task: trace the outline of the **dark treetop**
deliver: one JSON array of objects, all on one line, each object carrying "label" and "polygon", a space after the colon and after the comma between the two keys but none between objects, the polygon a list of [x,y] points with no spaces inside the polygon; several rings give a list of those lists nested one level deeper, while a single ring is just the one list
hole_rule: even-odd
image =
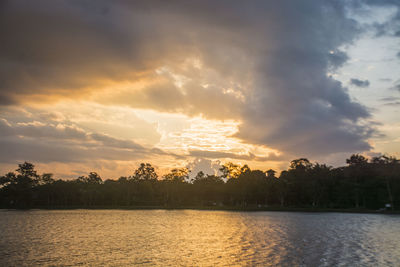
[{"label": "dark treetop", "polygon": [[313,164],[304,158],[293,160],[288,170],[282,171],[278,178],[274,170],[263,171],[250,169],[247,165],[241,166],[230,163],[224,164],[220,170],[221,176],[209,175],[199,172],[193,179],[189,179],[189,171],[185,169],[174,169],[160,179],[151,164],[143,163],[128,177],[121,177],[117,180],[102,180],[98,173],[92,172],[87,176],[81,176],[74,180],[55,180],[52,174],[46,173],[38,175],[33,164],[26,162],[18,165],[16,172],[10,172],[0,177],[0,208],[67,207],[208,207],[212,206],[243,209],[254,207],[286,207],[336,209],[354,208],[359,209],[400,209],[400,161],[393,157],[382,156],[373,158],[369,161],[361,155],[356,154],[347,159],[347,166],[336,168],[317,163]]}]

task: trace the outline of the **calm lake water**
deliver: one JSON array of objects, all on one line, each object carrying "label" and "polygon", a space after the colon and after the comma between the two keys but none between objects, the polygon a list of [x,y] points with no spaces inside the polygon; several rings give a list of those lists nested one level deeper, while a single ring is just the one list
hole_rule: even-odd
[{"label": "calm lake water", "polygon": [[171,266],[322,266],[400,266],[400,216],[390,215],[325,213],[251,212],[205,211],[183,210],[77,210],[55,211],[34,210],[30,211],[0,211],[0,266],[73,266],[82,265],[103,266],[152,265]]}]

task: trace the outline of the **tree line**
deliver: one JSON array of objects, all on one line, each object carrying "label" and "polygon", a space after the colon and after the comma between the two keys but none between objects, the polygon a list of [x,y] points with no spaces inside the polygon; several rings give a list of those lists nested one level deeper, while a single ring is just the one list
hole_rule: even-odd
[{"label": "tree line", "polygon": [[349,208],[362,209],[380,209],[386,207],[392,209],[400,209],[400,161],[394,157],[383,156],[375,157],[369,160],[360,154],[353,154],[347,161],[347,166],[334,168],[325,164],[312,163],[306,158],[292,160],[289,168],[281,172],[278,177],[272,168],[266,171],[252,170],[246,165],[242,166],[231,163],[224,164],[220,169],[220,175],[210,175],[200,172],[190,180],[188,168],[175,168],[160,178],[150,163],[142,163],[129,177],[121,177],[116,180],[104,180],[95,172],[91,172],[86,176],[81,176],[73,180],[55,179],[51,173],[38,174],[33,164],[26,162],[19,164],[15,172],[10,172],[0,177],[0,208],[66,207],[127,206],[184,207],[217,206],[245,208],[252,207],[287,207],[345,209]]}]

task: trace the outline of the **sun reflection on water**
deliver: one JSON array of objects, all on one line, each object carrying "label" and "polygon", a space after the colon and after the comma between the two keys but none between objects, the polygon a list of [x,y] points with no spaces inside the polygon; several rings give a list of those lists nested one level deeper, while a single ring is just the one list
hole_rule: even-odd
[{"label": "sun reflection on water", "polygon": [[0,222],[3,227],[0,230],[0,266],[35,266],[39,265],[62,266],[88,265],[93,266],[130,266],[134,265],[157,266],[336,266],[352,266],[356,265],[369,266],[400,266],[400,255],[398,249],[400,243],[399,216],[391,216],[360,214],[260,212],[197,211],[193,210],[87,210],[47,211],[38,210],[34,211],[1,211]]}]

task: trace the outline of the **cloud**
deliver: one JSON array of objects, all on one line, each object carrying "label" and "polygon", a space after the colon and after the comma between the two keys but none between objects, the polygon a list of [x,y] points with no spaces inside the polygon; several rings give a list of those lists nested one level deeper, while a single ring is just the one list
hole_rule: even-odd
[{"label": "cloud", "polygon": [[[1,85],[1,102],[24,100],[24,95],[33,93],[43,98],[49,93],[64,96],[86,95],[92,93],[88,88],[100,88],[121,80],[140,80],[141,72],[145,72],[155,66],[164,53],[173,54],[171,46],[165,43],[148,22],[143,28],[135,25],[140,25],[142,8],[130,16],[134,9],[124,12],[123,2],[113,5],[107,1],[99,1],[94,4],[84,1],[61,1],[57,3],[50,1],[39,1],[35,3],[28,1],[10,1],[3,3],[2,12],[3,22],[0,27],[0,33],[4,36],[9,36],[2,44],[1,57],[2,61],[0,73],[4,79]],[[149,23],[153,16],[149,15],[147,19]],[[150,42],[153,38],[159,42]],[[147,49],[152,51],[150,54]]]},{"label": "cloud", "polygon": [[[343,62],[332,61],[330,56],[342,46],[350,43],[359,35],[359,28],[355,21],[346,17],[344,7],[340,5],[331,5],[324,2],[306,4],[302,2],[287,9],[282,10],[285,18],[290,17],[288,23],[278,24],[275,31],[269,33],[269,38],[281,40],[267,50],[267,55],[259,61],[260,66],[256,81],[255,91],[250,99],[245,112],[245,119],[236,136],[246,141],[261,144],[270,144],[281,151],[312,156],[339,152],[367,150],[371,147],[367,141],[374,130],[359,122],[370,117],[369,111],[363,106],[351,100],[344,86],[326,73],[331,69],[340,66]],[[330,19],[324,19],[328,13]]]},{"label": "cloud", "polygon": [[389,102],[384,104],[384,105],[389,106],[396,106],[394,107],[400,106],[400,101],[396,101],[394,102]]},{"label": "cloud", "polygon": [[[239,1],[204,1],[185,3],[178,1],[95,1],[16,1],[3,2],[0,34],[8,37],[3,40],[0,52],[0,77],[0,104],[16,105],[27,102],[54,101],[64,98],[83,98],[109,105],[126,105],[134,108],[149,109],[173,113],[182,113],[192,116],[200,114],[209,119],[234,119],[241,123],[237,137],[248,143],[257,144],[296,154],[319,155],[340,152],[369,150],[368,140],[375,130],[363,121],[371,118],[368,109],[351,99],[346,88],[329,74],[347,62],[348,56],[342,49],[358,38],[361,28],[356,21],[348,17],[346,3],[323,1],[257,1],[250,3]],[[114,147],[128,145],[119,140],[112,143]],[[98,136],[89,136],[93,142],[100,142]]]},{"label": "cloud", "polygon": [[76,126],[72,125],[44,123],[35,121],[28,123],[20,123],[12,124],[4,119],[0,119],[0,147],[2,147],[2,153],[0,153],[0,162],[5,163],[12,163],[25,160],[44,163],[49,162],[72,162],[76,163],[103,160],[113,160],[126,161],[144,159],[154,155],[178,158],[180,157],[172,153],[168,153],[156,148],[147,148],[140,145],[131,140],[125,140],[112,137],[104,134],[87,132]]},{"label": "cloud", "polygon": [[371,0],[368,0],[364,1],[359,1],[365,5],[368,5],[373,8],[376,7],[392,7],[394,11],[388,19],[383,22],[375,22],[373,25],[374,29],[375,27],[375,32],[376,36],[380,37],[381,36],[400,37],[400,31],[398,30],[400,27],[400,13],[399,2],[396,0],[385,0],[381,1]]},{"label": "cloud", "polygon": [[385,97],[380,99],[383,103],[384,101],[383,105],[387,106],[391,106],[395,107],[400,106],[400,97],[390,96],[389,97]]},{"label": "cloud", "polygon": [[335,69],[340,67],[345,64],[348,59],[349,59],[348,55],[345,52],[338,50],[334,51],[330,51],[329,56],[328,54],[328,59],[330,63],[331,68]]},{"label": "cloud", "polygon": [[370,83],[368,80],[362,80],[354,78],[353,78],[351,79],[350,80],[350,84],[355,86],[365,88],[365,87],[369,87]]},{"label": "cloud", "polygon": [[197,150],[189,150],[189,155],[198,158],[220,159],[223,158],[237,159],[253,161],[277,161],[282,160],[282,157],[280,157],[273,153],[269,153],[268,155],[264,156],[257,156],[251,153],[245,154],[238,154],[230,152],[213,151]]},{"label": "cloud", "polygon": [[400,81],[397,81],[394,85],[394,86],[390,88],[390,89],[399,91],[400,93]]},{"label": "cloud", "polygon": [[134,108],[151,109],[162,112],[177,113],[182,113],[191,116],[203,115],[207,118],[220,119],[239,118],[241,108],[244,104],[242,100],[232,93],[226,93],[220,88],[213,85],[205,87],[201,86],[201,81],[191,81],[186,83],[180,88],[175,85],[172,80],[165,78],[161,81],[155,82],[138,90],[124,90],[114,93],[111,97],[107,96],[106,98],[99,97],[98,101],[105,104],[112,104],[117,103],[121,105],[126,105]]},{"label": "cloud", "polygon": [[219,174],[219,170],[221,167],[221,163],[218,161],[214,161],[206,159],[201,158],[197,158],[187,164],[186,168],[190,171],[189,176],[190,181],[192,179],[201,171],[205,174],[212,175],[217,175]]},{"label": "cloud", "polygon": [[389,97],[385,97],[380,99],[380,101],[387,102],[397,101],[400,100],[400,97],[390,96]]}]

